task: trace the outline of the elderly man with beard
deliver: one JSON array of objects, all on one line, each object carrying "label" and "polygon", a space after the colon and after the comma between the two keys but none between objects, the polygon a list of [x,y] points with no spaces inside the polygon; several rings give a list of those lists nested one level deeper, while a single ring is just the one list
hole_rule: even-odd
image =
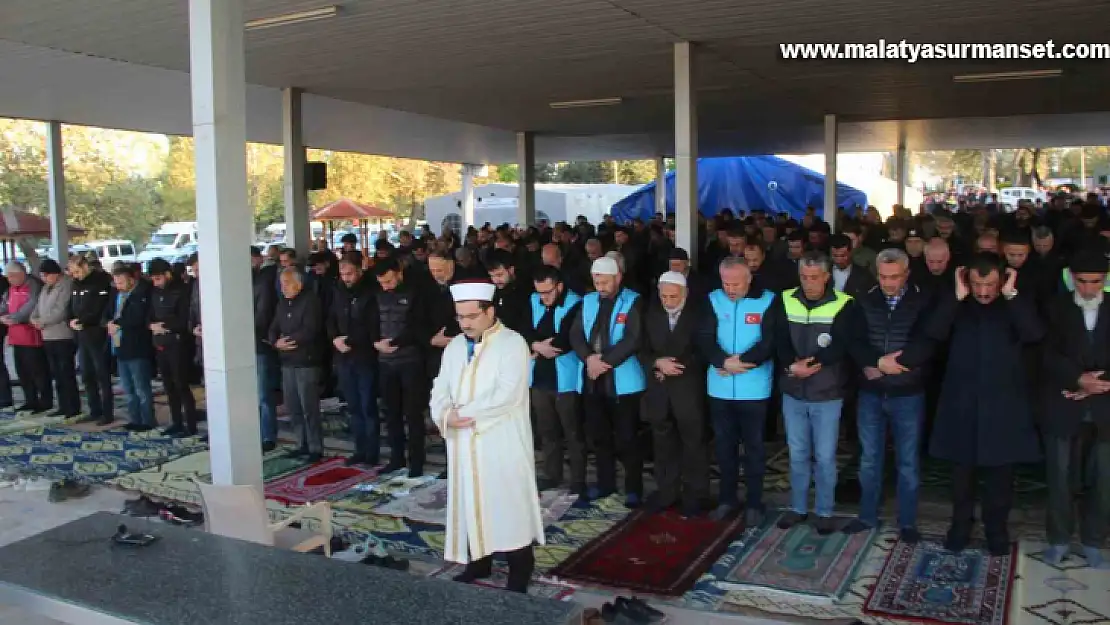
[{"label": "elderly man with beard", "polygon": [[986,487],[982,495],[982,514],[989,551],[996,556],[1008,555],[1011,548],[1007,524],[1012,501],[1014,464],[1038,461],[1039,454],[1022,354],[1025,345],[1041,340],[1044,331],[1030,296],[1020,296],[1016,287],[1017,271],[1004,268],[998,255],[983,253],[973,256],[969,268],[957,268],[955,290],[938,298],[929,334],[935,341],[951,341],[930,447],[931,456],[952,463],[952,519],[945,546],[956,553],[967,547],[974,524],[977,473],[983,473]]},{"label": "elderly man with beard", "polygon": [[658,280],[658,299],[647,306],[641,351],[644,368],[649,370],[643,405],[644,418],[652,426],[655,474],[658,490],[648,502],[656,511],[668,508],[680,503],[683,516],[690,517],[699,514],[699,502],[709,497],[709,478],[704,426],[704,407],[705,383],[701,358],[696,349],[696,337],[703,314],[700,301],[688,298],[686,277],[681,273],[669,271],[662,274]]},{"label": "elderly man with beard", "polygon": [[[1103,290],[1110,263],[1099,248],[1078,251],[1072,258],[1070,270],[1074,291],[1057,296],[1048,305],[1048,335],[1045,343],[1042,375],[1044,408],[1040,424],[1044,439],[1049,497],[1046,530],[1050,546],[1043,556],[1051,565],[1059,564],[1068,553],[1076,522],[1071,475],[1089,473],[1084,481],[1087,486],[1079,502],[1078,526],[1082,553],[1090,567],[1107,570],[1110,566],[1099,551],[1106,535],[1107,520],[1110,516],[1110,384],[1106,374],[1110,367],[1110,303]],[[1088,454],[1093,455],[1092,462],[1083,457]],[[1088,445],[1083,443],[1092,438],[1094,442]]]}]

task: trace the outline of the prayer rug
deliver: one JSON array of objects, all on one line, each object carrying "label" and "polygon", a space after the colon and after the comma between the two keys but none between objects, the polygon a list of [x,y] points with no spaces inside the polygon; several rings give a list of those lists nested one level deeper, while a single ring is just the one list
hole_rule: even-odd
[{"label": "prayer rug", "polygon": [[[373,510],[374,514],[401,517],[415,521],[440,525],[446,525],[448,480],[437,480],[424,487],[415,489],[409,495],[395,498],[380,505]],[[544,526],[548,525],[562,517],[578,498],[561,490],[550,490],[540,493],[540,503]]]},{"label": "prayer rug", "polygon": [[[532,580],[528,587],[528,595],[536,597],[560,601],[568,600],[574,593],[575,589],[571,587],[541,580]],[[489,579],[478,580],[472,583],[476,586],[495,589],[505,589],[508,575],[508,567],[495,559],[492,575]],[[443,567],[431,573],[428,577],[449,581],[465,569],[465,565],[453,563],[448,563]]]},{"label": "prayer rug", "polygon": [[730,570],[718,583],[722,587],[732,589],[755,586],[775,591],[834,600],[840,598],[851,584],[853,578],[875,537],[877,530],[852,534],[837,532],[822,536],[810,524],[802,523],[786,530],[780,529],[775,525],[780,515],[773,515],[753,537],[746,541],[746,547]]},{"label": "prayer rug", "polygon": [[728,546],[743,525],[739,516],[717,523],[706,518],[686,519],[670,511],[652,514],[639,510],[577,551],[549,572],[549,576],[558,580],[576,581],[665,596],[678,596],[689,590],[702,573],[709,569],[716,559]]},{"label": "prayer rug", "polygon": [[357,466],[345,466],[345,459],[341,457],[333,457],[266,483],[264,487],[265,497],[289,505],[299,505],[327,499],[331,496],[349,489],[358,484],[373,479],[376,475],[376,469],[368,469]]},{"label": "prayer rug", "polygon": [[106,432],[79,432],[67,429],[40,427],[23,433],[0,436],[0,465],[17,469],[26,474],[56,479],[66,478],[92,482],[106,481],[128,473],[139,471],[208,448],[198,437],[172,438],[155,431],[145,432],[110,431]]},{"label": "prayer rug", "polygon": [[16,412],[12,409],[0,410],[0,435],[11,434],[16,434],[33,430],[43,427],[57,426],[76,421],[78,417],[67,418],[60,416],[51,416],[47,413]]},{"label": "prayer rug", "polygon": [[865,613],[891,618],[961,625],[1004,625],[1007,619],[1008,605],[1013,584],[1013,570],[1017,557],[1013,554],[996,558],[982,549],[967,549],[960,553],[946,551],[939,540],[923,540],[915,545],[899,543],[894,547],[864,607]]}]

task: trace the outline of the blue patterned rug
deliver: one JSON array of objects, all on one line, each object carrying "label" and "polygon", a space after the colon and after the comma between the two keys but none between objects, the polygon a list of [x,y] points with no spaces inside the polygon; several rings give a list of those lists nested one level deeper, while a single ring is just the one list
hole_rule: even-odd
[{"label": "blue patterned rug", "polygon": [[143,470],[207,448],[207,444],[195,437],[177,439],[164,436],[157,431],[143,432],[129,432],[125,430],[113,430],[102,432],[80,432],[69,429],[45,427],[37,427],[31,430],[0,436],[0,466],[15,470],[23,474],[56,479],[66,478],[92,482],[103,482],[125,474]]}]

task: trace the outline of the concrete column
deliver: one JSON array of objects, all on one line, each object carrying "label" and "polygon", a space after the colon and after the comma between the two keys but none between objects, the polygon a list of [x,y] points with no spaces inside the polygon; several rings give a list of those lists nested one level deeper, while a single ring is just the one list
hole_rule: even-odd
[{"label": "concrete column", "polygon": [[67,203],[66,199],[64,169],[64,152],[62,140],[62,123],[57,121],[48,122],[47,135],[48,182],[49,211],[52,245],[54,252],[54,259],[64,266],[68,258]]},{"label": "concrete column", "polygon": [[992,186],[991,168],[993,157],[993,150],[982,150],[982,186],[989,191]]},{"label": "concrete column", "polygon": [[518,187],[519,193],[517,215],[517,224],[524,226],[530,226],[536,224],[535,165],[535,151],[534,142],[535,136],[533,132],[517,132]]},{"label": "concrete column", "polygon": [[305,260],[309,252],[312,236],[308,211],[308,200],[305,179],[306,150],[303,141],[303,129],[301,108],[302,90],[298,88],[285,88],[282,93],[283,105],[284,186],[284,195],[286,234],[286,246],[297,250],[298,259]]},{"label": "concrete column", "polygon": [[462,228],[460,234],[460,242],[465,241],[465,237],[467,230],[470,226],[476,226],[474,210],[475,206],[473,181],[475,166],[464,163],[461,168],[461,200]]},{"label": "concrete column", "polygon": [[[905,189],[907,185],[907,152],[904,143],[899,145],[896,155],[896,174],[897,184],[896,203],[905,207]],[[916,209],[912,211],[916,213]]]},{"label": "concrete column", "polygon": [[655,167],[656,171],[655,180],[656,181],[654,211],[656,215],[660,214],[666,217],[666,166],[665,157],[659,155],[655,160]]},{"label": "concrete column", "polygon": [[697,133],[697,105],[695,87],[695,48],[690,42],[675,43],[674,54],[675,90],[675,159],[676,166],[675,235],[676,246],[686,249],[690,257],[691,266],[697,266],[698,247],[697,232],[699,208],[697,160],[698,156]]},{"label": "concrete column", "polygon": [[836,116],[832,114],[827,114],[824,119],[825,133],[825,178],[823,212],[824,219],[830,226],[832,232],[836,233],[836,216],[837,204],[836,199],[838,132]]},{"label": "concrete column", "polygon": [[258,393],[255,362],[252,287],[248,246],[253,234],[253,218],[248,204],[246,162],[246,122],[243,0],[189,0],[193,131],[195,142],[197,214],[202,272],[200,287],[208,425],[212,479],[215,484],[253,485],[261,492],[262,482]]}]

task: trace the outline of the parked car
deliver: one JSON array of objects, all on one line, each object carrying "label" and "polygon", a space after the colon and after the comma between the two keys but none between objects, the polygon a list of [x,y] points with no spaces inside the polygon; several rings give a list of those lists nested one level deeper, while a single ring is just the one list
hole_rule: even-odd
[{"label": "parked car", "polygon": [[104,267],[108,268],[117,261],[136,262],[137,258],[136,246],[131,240],[104,240],[102,241],[89,241],[82,244],[86,255],[90,253],[95,254]]}]

